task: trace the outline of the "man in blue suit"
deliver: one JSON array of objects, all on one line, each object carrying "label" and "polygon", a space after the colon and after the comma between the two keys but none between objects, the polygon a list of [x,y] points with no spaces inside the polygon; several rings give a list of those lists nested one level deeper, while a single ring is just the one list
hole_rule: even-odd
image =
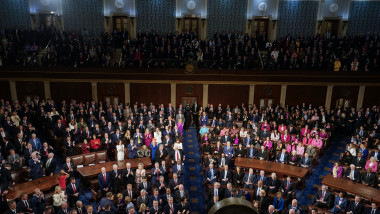
[{"label": "man in blue suit", "polygon": [[68,202],[70,207],[74,207],[77,200],[78,200],[80,191],[80,185],[76,184],[76,181],[74,177],[71,177],[70,180],[70,184],[67,184],[66,188],[66,192],[68,196]]},{"label": "man in blue suit", "polygon": [[334,202],[334,206],[331,210],[331,212],[335,214],[336,213],[341,213],[344,209],[345,211],[345,209],[347,205],[347,199],[345,197],[343,192],[340,192],[338,197],[337,195]]},{"label": "man in blue suit", "polygon": [[216,182],[218,178],[218,171],[215,169],[213,164],[210,164],[208,169],[206,171],[205,178],[205,182],[207,183],[214,184],[214,182]]},{"label": "man in blue suit", "polygon": [[203,112],[203,116],[202,114],[200,121],[201,121],[201,125],[200,123],[201,126],[206,125],[207,127],[208,121],[208,115],[207,117],[206,112]]},{"label": "man in blue suit", "polygon": [[106,193],[110,191],[111,183],[111,181],[109,173],[106,172],[106,168],[104,167],[101,168],[101,172],[98,176],[98,180],[99,188],[101,192],[103,198],[106,194]]},{"label": "man in blue suit", "polygon": [[263,181],[262,182],[265,187],[267,184],[267,177],[265,175],[265,171],[263,170],[261,170],[259,175],[256,176],[255,185],[256,183],[256,186],[259,181]]},{"label": "man in blue suit", "polygon": [[33,152],[31,156],[31,159],[28,160],[28,162],[30,169],[30,176],[32,180],[34,180],[42,177],[43,175],[43,170],[42,166],[43,164],[41,160],[37,157],[37,153],[35,152]]},{"label": "man in blue suit", "polygon": [[235,152],[233,146],[232,147],[230,141],[229,143],[228,141],[226,146],[224,146],[223,153],[225,153],[228,158],[230,159],[234,156]]},{"label": "man in blue suit", "polygon": [[254,169],[250,168],[248,173],[245,174],[243,180],[244,184],[244,188],[248,188],[253,189],[253,185],[256,177],[254,173],[253,175],[253,170]]},{"label": "man in blue suit", "polygon": [[257,153],[256,149],[255,149],[253,144],[251,144],[249,149],[247,149],[247,152],[246,157],[249,158],[253,159],[256,158]]},{"label": "man in blue suit", "polygon": [[112,139],[114,143],[116,143],[123,138],[123,135],[121,134],[119,129],[116,129],[116,132],[112,135]]},{"label": "man in blue suit", "polygon": [[308,153],[306,153],[305,152],[304,157],[301,158],[300,162],[300,166],[304,168],[308,168],[312,165],[312,161],[311,158],[310,158]]},{"label": "man in blue suit", "polygon": [[35,136],[37,135],[33,133],[31,139],[29,139],[29,142],[32,143],[32,148],[35,150],[40,151],[42,149],[42,145],[40,139]]},{"label": "man in blue suit", "polygon": [[226,123],[226,127],[232,127],[233,123],[233,119],[234,120],[231,112],[229,111],[226,116],[225,119]]},{"label": "man in blue suit", "polygon": [[252,139],[250,134],[248,133],[246,137],[244,138],[243,142],[243,146],[246,147],[250,147],[251,144],[253,144],[253,139]]}]

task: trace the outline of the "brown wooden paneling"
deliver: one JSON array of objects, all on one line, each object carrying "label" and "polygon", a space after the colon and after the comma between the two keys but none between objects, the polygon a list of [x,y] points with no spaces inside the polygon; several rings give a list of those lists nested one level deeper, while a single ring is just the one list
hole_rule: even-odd
[{"label": "brown wooden paneling", "polygon": [[249,91],[249,86],[247,85],[209,85],[208,88],[208,101],[209,103],[214,105],[215,108],[220,102],[225,107],[228,103],[232,108],[236,105],[241,105],[243,101],[247,107],[248,103]]},{"label": "brown wooden paneling", "polygon": [[380,87],[372,86],[368,86],[365,88],[365,92],[363,102],[363,107],[370,107],[374,105],[380,105],[380,95],[379,90],[380,92]]},{"label": "brown wooden paneling", "polygon": [[10,85],[8,81],[0,81],[0,99],[2,99],[6,100],[11,101],[11,98]]},{"label": "brown wooden paneling", "polygon": [[171,88],[170,84],[141,84],[135,83],[137,84],[130,84],[131,102],[132,103],[139,102],[148,103],[152,102],[156,105],[159,104],[163,104],[167,106],[171,99]]},{"label": "brown wooden paneling", "polygon": [[180,105],[182,101],[182,97],[196,97],[199,105],[202,106],[203,102],[203,85],[199,84],[177,84],[176,87],[176,103],[178,107]]},{"label": "brown wooden paneling", "polygon": [[331,108],[335,108],[336,106],[337,100],[342,99],[351,99],[351,106],[355,107],[356,108],[359,89],[359,87],[357,86],[334,86],[333,89],[331,103]]},{"label": "brown wooden paneling", "polygon": [[43,82],[37,82],[21,81],[17,81],[16,84],[16,88],[18,100],[23,101],[26,99],[26,96],[30,96],[33,97],[38,96],[40,100],[45,99],[44,85]]},{"label": "brown wooden paneling", "polygon": [[257,85],[255,86],[254,97],[254,105],[255,103],[257,107],[258,106],[260,105],[260,99],[265,98],[269,98],[273,99],[273,105],[276,105],[280,103],[281,90],[281,86],[279,85]]},{"label": "brown wooden paneling", "polygon": [[286,105],[296,105],[300,104],[304,102],[307,104],[312,104],[315,106],[324,106],[325,104],[327,88],[326,86],[316,86],[296,85],[289,85],[288,87],[287,85],[286,98]]},{"label": "brown wooden paneling", "polygon": [[119,98],[119,103],[124,103],[125,101],[125,93],[124,84],[122,83],[98,83],[97,86],[97,90],[98,100],[104,102],[105,102],[105,97],[116,96]]},{"label": "brown wooden paneling", "polygon": [[92,99],[92,92],[91,83],[89,82],[50,82],[51,98],[57,102],[64,100],[68,103],[69,103],[71,99],[75,99],[78,102],[82,102],[91,101]]}]

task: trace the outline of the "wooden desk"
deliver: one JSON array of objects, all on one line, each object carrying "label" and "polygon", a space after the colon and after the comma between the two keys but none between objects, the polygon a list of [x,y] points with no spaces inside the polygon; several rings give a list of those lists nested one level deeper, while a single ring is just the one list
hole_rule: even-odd
[{"label": "wooden desk", "polygon": [[327,186],[333,189],[344,191],[366,199],[373,202],[380,203],[380,190],[370,187],[367,186],[360,183],[355,183],[355,185],[352,181],[342,178],[335,178],[331,175],[330,174],[326,176],[325,176],[323,180],[322,179],[322,184]]},{"label": "wooden desk", "polygon": [[237,157],[235,160],[235,166],[239,166],[243,168],[251,168],[255,170],[263,170],[266,172],[274,172],[279,176],[288,176],[288,175],[295,178],[299,178],[302,180],[307,176],[308,170],[304,168],[300,167],[291,166],[291,165],[282,164],[274,162],[260,160],[254,159],[243,158]]},{"label": "wooden desk", "polygon": [[143,157],[145,158],[131,159],[126,159],[122,162],[118,161],[108,162],[98,164],[91,166],[86,166],[81,168],[77,168],[78,173],[83,177],[86,178],[96,177],[101,171],[101,167],[105,167],[107,171],[111,171],[114,164],[118,164],[118,169],[122,170],[126,168],[126,163],[131,163],[131,167],[137,169],[138,165],[140,162],[144,164],[144,168],[146,168],[151,167],[152,163],[149,157]]},{"label": "wooden desk", "polygon": [[57,173],[56,175],[52,176],[47,176],[34,180],[20,184],[14,186],[8,189],[10,191],[7,195],[7,200],[14,200],[18,198],[19,198],[21,193],[25,192],[29,195],[33,194],[35,189],[38,188],[43,192],[50,190],[55,188],[55,186],[59,185],[59,178]]}]

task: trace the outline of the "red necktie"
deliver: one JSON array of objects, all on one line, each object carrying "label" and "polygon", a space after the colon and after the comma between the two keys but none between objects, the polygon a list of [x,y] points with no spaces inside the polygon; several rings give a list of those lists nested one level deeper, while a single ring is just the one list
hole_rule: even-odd
[{"label": "red necktie", "polygon": [[321,197],[320,200],[322,201],[324,197],[325,192],[323,192]]},{"label": "red necktie", "polygon": [[76,193],[76,189],[74,184],[72,185],[74,193]]},{"label": "red necktie", "polygon": [[132,200],[132,195],[131,191],[129,191],[129,195]]},{"label": "red necktie", "polygon": [[46,156],[48,156],[48,150],[46,148],[45,153],[46,151]]},{"label": "red necktie", "polygon": [[287,182],[286,191],[289,187],[289,182]]},{"label": "red necktie", "polygon": [[157,182],[159,179],[159,170],[157,168]]},{"label": "red necktie", "polygon": [[106,176],[107,175],[103,174],[104,180],[106,183]]},{"label": "red necktie", "polygon": [[179,159],[179,152],[177,150],[177,162]]}]

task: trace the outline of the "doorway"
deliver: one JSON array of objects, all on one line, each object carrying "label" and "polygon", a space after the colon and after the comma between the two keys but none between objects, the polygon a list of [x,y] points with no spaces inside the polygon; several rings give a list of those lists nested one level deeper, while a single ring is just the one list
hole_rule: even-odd
[{"label": "doorway", "polygon": [[199,18],[198,18],[187,17],[183,18],[183,24],[182,31],[189,32],[196,32],[198,36],[199,34]]},{"label": "doorway", "polygon": [[268,38],[269,28],[268,29],[269,23],[269,19],[267,18],[255,18],[254,20],[253,27],[253,31],[252,33],[256,35],[257,39],[258,38],[262,37],[261,38],[266,40]]},{"label": "doorway", "polygon": [[50,14],[42,13],[43,14],[39,14],[40,25],[44,25],[47,29],[48,28],[52,26],[56,26],[56,16],[54,14]]},{"label": "doorway", "polygon": [[330,37],[333,36],[337,36],[339,33],[339,22],[341,21],[337,20],[325,20],[325,23],[324,34],[330,36]]},{"label": "doorway", "polygon": [[105,99],[107,106],[112,105],[116,105],[114,104],[118,105],[119,103],[119,96],[106,96]]},{"label": "doorway", "polygon": [[115,16],[111,17],[113,18],[113,29],[115,29],[119,31],[120,32],[124,32],[128,31],[128,17],[126,16]]},{"label": "doorway", "polygon": [[196,100],[197,102],[197,97],[182,97],[181,100],[182,105],[185,106],[186,106],[188,103],[190,107],[191,106],[193,105]]}]

